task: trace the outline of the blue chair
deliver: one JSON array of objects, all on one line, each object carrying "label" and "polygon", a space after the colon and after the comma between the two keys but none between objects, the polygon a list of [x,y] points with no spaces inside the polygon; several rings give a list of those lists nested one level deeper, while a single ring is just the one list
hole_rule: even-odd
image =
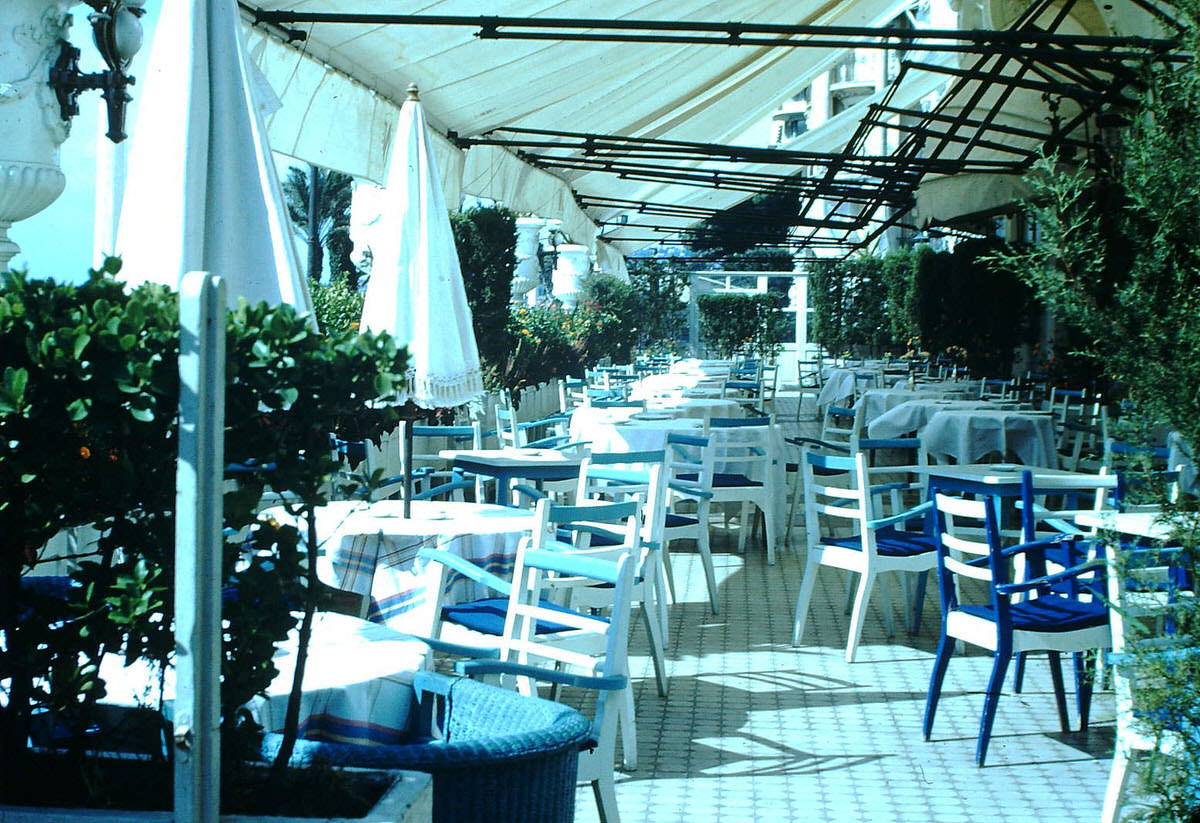
[{"label": "blue chair", "polygon": [[[1048,651],[1062,732],[1068,732],[1060,654],[1108,647],[1110,642],[1108,607],[1095,593],[1097,565],[1084,561],[1087,545],[1077,536],[1057,537],[1003,548],[996,507],[990,499],[971,500],[934,491],[937,545],[937,568],[943,627],[928,691],[923,730],[926,741],[930,738],[945,673],[957,639],[991,650],[994,658],[981,717],[975,758],[977,765],[983,766],[1006,670],[1014,652]],[[959,577],[987,583],[984,602],[970,603],[960,593]],[[1062,571],[1046,574],[1045,555],[1051,547],[1072,562]],[[1081,727],[1086,728],[1091,692],[1090,681],[1081,682],[1079,704]],[[1011,563],[1022,558],[1034,576],[1012,583]],[[984,540],[978,539],[981,523]]]},{"label": "blue chair", "polygon": [[[819,454],[806,447],[801,460],[805,506],[805,521],[807,536],[807,558],[804,576],[796,602],[792,641],[797,646],[801,644],[817,573],[823,565],[859,574],[859,584],[853,608],[845,655],[846,662],[854,662],[871,593],[878,575],[884,572],[912,572],[920,574],[913,607],[912,630],[917,631],[924,593],[926,573],[937,565],[934,539],[921,530],[929,502],[904,510],[900,494],[909,487],[905,483],[871,484],[866,455],[860,452],[852,457]],[[875,500],[878,496],[891,499],[892,513],[886,516],[878,515]],[[883,612],[888,632],[892,633],[890,608],[885,604]],[[829,535],[821,527],[822,517],[830,523]],[[848,526],[849,536],[835,534],[848,531],[839,525]]]}]

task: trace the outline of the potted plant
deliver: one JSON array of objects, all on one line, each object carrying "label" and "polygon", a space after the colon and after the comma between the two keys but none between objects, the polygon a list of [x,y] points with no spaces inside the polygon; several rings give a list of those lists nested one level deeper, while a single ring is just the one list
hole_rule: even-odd
[{"label": "potted plant", "polygon": [[[0,525],[0,630],[4,636],[0,678],[9,684],[8,700],[0,709],[0,803],[29,802],[26,792],[46,772],[26,745],[38,718],[55,738],[54,798],[63,799],[72,774],[82,777],[94,801],[106,799],[113,785],[101,780],[94,757],[105,692],[99,664],[108,656],[150,661],[162,672],[172,655],[174,463],[178,395],[178,302],[163,286],[145,285],[129,292],[112,277],[120,264],[111,260],[79,287],[7,273],[0,284]],[[335,462],[327,443],[331,431],[358,438],[375,436],[395,424],[395,410],[385,402],[402,383],[406,357],[386,335],[320,334],[290,307],[241,306],[227,315],[226,459],[254,471],[243,472],[223,503],[229,532],[249,532],[248,542],[229,540],[224,551],[225,622],[222,663],[222,760],[228,785],[257,752],[260,731],[241,707],[273,681],[275,647],[296,624],[290,609],[302,605],[300,657],[319,591],[312,554],[304,557],[296,530],[255,521],[254,510],[265,487],[292,494],[304,512],[322,503]],[[38,549],[60,530],[92,524],[101,537],[76,563],[69,580],[32,582],[44,560]],[[274,776],[277,793],[285,794],[285,756],[282,752]],[[162,709],[161,679],[149,700],[149,709]],[[151,729],[163,727],[158,711],[148,711]],[[295,739],[295,718],[290,716],[285,738]]]}]

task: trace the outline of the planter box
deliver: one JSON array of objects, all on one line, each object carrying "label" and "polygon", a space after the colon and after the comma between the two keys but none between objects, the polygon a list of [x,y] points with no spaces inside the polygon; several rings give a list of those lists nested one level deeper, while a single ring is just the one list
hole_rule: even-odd
[{"label": "planter box", "polygon": [[[361,774],[392,775],[393,782],[373,808],[364,816],[351,818],[339,817],[308,817],[257,815],[221,815],[220,823],[428,823],[432,818],[433,798],[431,776],[420,772],[391,770],[387,771],[361,770]],[[164,811],[136,811],[0,806],[0,819],[7,823],[135,823],[170,823],[174,818],[173,812]]]}]

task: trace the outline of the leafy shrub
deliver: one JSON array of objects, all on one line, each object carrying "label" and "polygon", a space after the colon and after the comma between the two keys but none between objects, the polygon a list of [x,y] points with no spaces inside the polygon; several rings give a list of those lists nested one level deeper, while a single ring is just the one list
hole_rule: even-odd
[{"label": "leafy shrub", "polygon": [[468,303],[472,313],[474,331],[481,361],[488,383],[495,383],[507,360],[515,342],[507,332],[513,273],[516,265],[515,250],[516,216],[511,210],[497,207],[479,207],[460,213],[451,213],[451,221]]},{"label": "leafy shrub", "polygon": [[[98,666],[107,653],[165,664],[173,652],[174,519],[178,397],[178,301],[165,287],[148,284],[131,291],[111,277],[120,264],[112,259],[79,287],[7,273],[0,280],[0,347],[4,365],[0,388],[0,630],[6,638],[0,676],[10,687],[0,713],[4,798],[24,781],[29,720],[35,710],[52,711],[73,738],[72,753],[79,759],[103,689]],[[288,602],[313,603],[315,558],[302,562],[296,531],[255,522],[253,513],[266,485],[298,495],[305,511],[322,502],[334,464],[328,445],[330,432],[377,438],[396,423],[395,409],[367,401],[392,397],[402,382],[406,357],[386,335],[316,334],[290,306],[242,305],[226,317],[226,460],[272,466],[271,471],[237,475],[237,489],[225,494],[225,524],[235,531],[253,524],[251,553],[231,541],[224,550],[225,586],[238,595],[226,608],[222,666],[223,745],[251,746],[256,730],[236,710],[274,679],[273,648],[295,624]],[[22,578],[39,567],[38,548],[61,529],[92,524],[102,533],[94,553],[79,559],[75,587],[56,597],[22,586]],[[223,759],[236,765],[245,748]]]},{"label": "leafy shrub", "polygon": [[351,331],[357,331],[362,314],[364,299],[364,293],[351,289],[345,276],[335,276],[327,286],[310,279],[309,284],[314,310],[320,330],[327,334],[338,335]]},{"label": "leafy shrub", "polygon": [[701,334],[707,345],[722,357],[728,358],[740,353],[750,352],[764,358],[777,354],[788,331],[788,317],[782,310],[787,301],[786,295],[776,292],[761,294],[709,294],[698,296],[698,306],[701,316]]},{"label": "leafy shrub", "polygon": [[687,327],[687,309],[682,300],[684,290],[688,283],[688,275],[669,262],[645,259],[632,259],[629,264],[630,284],[634,294],[638,321],[637,349],[652,353],[678,354],[683,350]]}]

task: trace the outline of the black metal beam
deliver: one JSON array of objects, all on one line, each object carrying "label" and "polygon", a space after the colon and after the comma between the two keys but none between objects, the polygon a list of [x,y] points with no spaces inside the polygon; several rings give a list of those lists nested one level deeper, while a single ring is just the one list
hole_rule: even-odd
[{"label": "black metal beam", "polygon": [[[642,20],[582,18],[307,12],[250,8],[257,22],[273,24],[326,23],[372,25],[423,25],[479,28],[476,36],[485,39],[504,37],[548,38],[562,40],[599,36],[626,42],[700,42],[731,46],[809,46],[843,48],[896,48],[903,42],[905,48],[929,51],[964,43],[972,47],[966,51],[1032,44],[1069,44],[1099,48],[1168,51],[1179,46],[1176,39],[1064,34],[1027,29],[986,30],[978,29],[933,29],[736,22]],[[650,32],[655,34],[603,36],[592,32]],[[807,40],[785,40],[781,37],[803,37]],[[696,32],[700,35],[680,35],[680,32]]]}]

